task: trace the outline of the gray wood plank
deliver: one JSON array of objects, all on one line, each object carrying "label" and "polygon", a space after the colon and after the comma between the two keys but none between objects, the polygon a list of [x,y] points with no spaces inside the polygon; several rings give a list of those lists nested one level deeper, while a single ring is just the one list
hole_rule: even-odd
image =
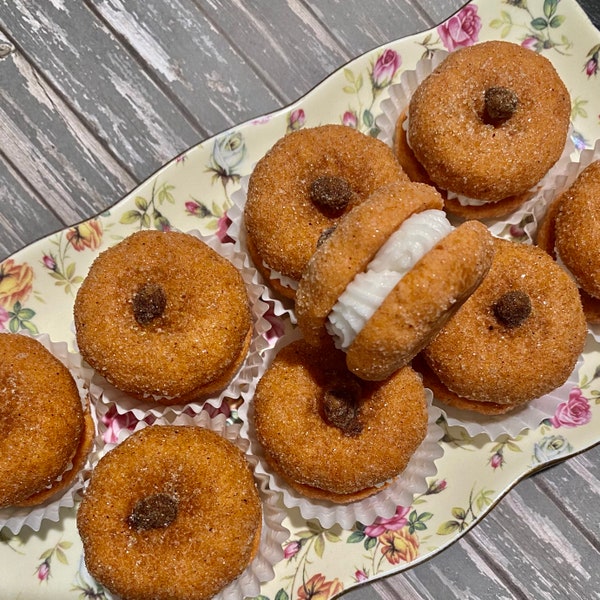
[{"label": "gray wood plank", "polygon": [[[33,189],[22,179],[17,171],[3,161],[6,166],[0,169],[0,261],[19,249],[25,244],[35,241],[44,232],[52,232],[60,229],[65,225],[48,208],[41,200]],[[4,159],[0,152],[0,159]]]},{"label": "gray wood plank", "polygon": [[281,101],[235,47],[236,31],[219,31],[199,8],[203,3],[198,5],[191,0],[172,0],[168,2],[137,0],[87,0],[94,11],[119,37],[157,82],[204,135],[208,136],[242,122],[280,107]]},{"label": "gray wood plank", "polygon": [[20,0],[14,2],[11,10],[4,10],[0,13],[1,27],[5,35],[36,69],[42,72],[60,96],[67,99],[89,129],[96,135],[115,158],[138,180],[144,179],[158,167],[203,137],[206,132],[197,130],[197,124],[189,121],[140,66],[138,62],[105,26],[80,2],[24,2]]},{"label": "gray wood plank", "polygon": [[[7,169],[18,171],[22,180],[36,193],[38,205],[45,206],[44,210],[53,212],[63,224],[73,223],[104,209],[134,185],[135,181],[120,165],[46,81],[30,64],[20,52],[16,51],[0,62],[2,81],[0,88],[0,145],[6,167],[2,169],[2,178],[7,177]],[[26,206],[27,201],[15,202],[3,205],[2,212],[12,222],[23,216],[9,211]],[[46,224],[40,220],[36,238],[57,228],[55,220]],[[31,235],[24,235],[23,243],[30,241]]]},{"label": "gray wood plank", "polygon": [[[269,3],[262,0],[212,0],[202,4],[207,14],[223,32],[231,36],[232,41],[244,56],[260,71],[284,104],[297,99],[317,84],[326,76],[360,52],[352,53],[333,37],[311,10],[304,4],[296,0]],[[232,11],[238,24],[234,33],[231,29]]]}]

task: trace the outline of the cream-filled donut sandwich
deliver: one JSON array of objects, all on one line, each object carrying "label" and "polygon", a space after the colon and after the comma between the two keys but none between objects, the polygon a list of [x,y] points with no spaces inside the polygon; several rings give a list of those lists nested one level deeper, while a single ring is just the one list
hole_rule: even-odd
[{"label": "cream-filled donut sandwich", "polygon": [[397,183],[380,188],[369,199],[346,215],[328,237],[324,238],[309,262],[300,282],[296,299],[297,322],[307,342],[321,345],[328,337],[345,352],[348,367],[355,375],[368,380],[383,380],[410,361],[433,337],[480,283],[491,265],[493,254],[493,237],[480,222],[467,221],[455,229],[445,217],[442,197],[433,187],[418,183]]}]

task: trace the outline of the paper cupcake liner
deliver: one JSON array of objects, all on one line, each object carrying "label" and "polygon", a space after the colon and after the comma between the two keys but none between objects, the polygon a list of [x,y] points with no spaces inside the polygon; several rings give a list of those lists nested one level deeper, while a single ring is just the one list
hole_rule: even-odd
[{"label": "paper cupcake liner", "polygon": [[[248,187],[250,176],[243,176],[240,181],[240,188],[231,195],[232,206],[228,210],[227,214],[231,221],[227,233],[233,240],[237,251],[245,256],[249,264],[256,270],[253,262],[247,251],[247,239],[246,232],[243,222],[244,207],[246,202]],[[281,298],[275,294],[261,273],[257,271],[257,277],[259,282],[265,286],[267,298],[274,306],[274,312],[276,315],[288,318],[295,322],[295,317],[293,309],[293,304],[291,300]],[[289,278],[272,270],[272,277],[279,280],[285,287]]]},{"label": "paper cupcake liner", "polygon": [[239,404],[247,401],[253,395],[255,383],[260,374],[265,356],[273,345],[273,329],[282,325],[278,322],[283,311],[277,312],[277,306],[270,300],[265,286],[261,283],[257,272],[250,264],[247,255],[236,248],[234,244],[221,242],[216,235],[204,236],[197,230],[186,232],[200,239],[222,256],[230,261],[240,272],[247,289],[251,308],[253,323],[252,339],[247,356],[235,375],[224,389],[216,395],[205,400],[174,405],[164,405],[154,400],[140,400],[116,388],[97,372],[93,375],[93,383],[103,391],[100,397],[101,402],[114,406],[120,415],[131,411],[137,420],[143,420],[149,417],[157,418],[171,414],[175,415],[187,412],[199,413],[206,402],[218,410],[226,400],[232,399]]},{"label": "paper cupcake liner", "polygon": [[[572,185],[581,172],[593,162],[600,159],[600,140],[597,140],[592,148],[583,149],[580,154],[578,159],[569,161],[565,166],[562,172],[556,179],[555,186],[544,190],[544,206],[548,207],[554,200],[558,196]],[[600,342],[600,324],[594,324],[588,323],[588,330],[597,342]],[[569,269],[561,262],[559,257],[555,258],[568,273]]]},{"label": "paper cupcake liner", "polygon": [[583,363],[583,357],[580,356],[573,371],[563,385],[545,395],[535,399],[511,412],[503,415],[485,415],[472,411],[461,410],[450,406],[434,398],[434,405],[439,408],[448,425],[463,427],[471,438],[483,433],[493,442],[504,434],[514,438],[524,431],[530,429],[536,429],[543,420],[551,418],[559,405],[567,399],[572,389],[579,386],[579,372]]},{"label": "paper cupcake liner", "polygon": [[[267,462],[262,448],[250,426],[251,453],[258,458],[257,472],[267,476],[271,490],[282,493],[283,503],[288,509],[298,508],[304,520],[317,519],[323,528],[330,528],[337,524],[346,529],[351,529],[357,521],[364,523],[372,523],[377,518],[389,518],[393,516],[398,506],[411,506],[414,497],[428,489],[427,479],[437,473],[436,460],[442,457],[443,451],[440,441],[445,433],[436,421],[441,417],[441,411],[431,404],[432,396],[430,390],[426,389],[427,401],[429,407],[427,432],[425,438],[411,458],[405,470],[379,492],[367,498],[347,504],[339,504],[324,500],[309,498],[290,488],[278,474],[272,472]],[[249,421],[253,420],[253,405],[249,411]]]},{"label": "paper cupcake liner", "polygon": [[[159,426],[163,425],[194,426],[212,430],[231,442],[243,451],[254,472],[258,490],[262,500],[263,516],[260,545],[256,556],[243,573],[215,596],[212,600],[238,600],[259,595],[261,585],[275,578],[274,567],[284,556],[283,545],[291,533],[283,524],[286,514],[279,502],[278,495],[269,488],[267,475],[258,470],[258,459],[248,452],[250,441],[242,435],[240,424],[228,424],[224,414],[211,419],[207,411],[203,410],[195,415],[168,413],[152,419],[152,425]],[[151,424],[145,421],[137,421],[134,427],[120,429],[115,442],[106,445],[106,452],[122,442],[135,432]],[[118,596],[105,590],[106,599],[118,600]],[[81,569],[85,571],[86,578],[93,581],[82,562]],[[103,410],[108,410],[109,406],[104,405]]]},{"label": "paper cupcake liner", "polygon": [[[546,192],[555,188],[557,184],[557,179],[564,171],[576,149],[571,137],[570,131],[560,158],[540,181],[536,184],[533,196],[513,211],[499,218],[489,219],[480,219],[495,236],[532,243],[540,220],[545,213],[547,206]],[[419,85],[449,54],[446,50],[435,50],[432,55],[419,60],[414,70],[407,70],[402,73],[399,82],[388,86],[389,97],[382,101],[380,107],[381,113],[375,121],[380,131],[378,137],[392,148],[397,120],[407,107],[414,92]]]},{"label": "paper cupcake liner", "polygon": [[[7,527],[15,536],[24,527],[28,527],[37,533],[44,521],[59,522],[61,509],[74,507],[78,492],[82,489],[85,479],[93,467],[99,450],[96,438],[85,464],[73,481],[67,488],[61,490],[42,504],[30,507],[8,507],[0,509],[0,529]],[[34,338],[38,341],[67,367],[74,379],[85,411],[90,410],[97,432],[98,425],[93,405],[95,400],[90,385],[93,371],[85,365],[79,354],[68,350],[67,342],[53,342],[47,334],[33,335],[25,332],[21,334]]]}]

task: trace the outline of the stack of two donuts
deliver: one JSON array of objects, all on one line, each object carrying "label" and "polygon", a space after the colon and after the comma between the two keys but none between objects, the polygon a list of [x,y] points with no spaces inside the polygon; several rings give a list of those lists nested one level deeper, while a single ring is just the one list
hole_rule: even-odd
[{"label": "stack of two donuts", "polygon": [[569,93],[551,62],[544,56],[514,43],[503,41],[488,41],[459,49],[449,54],[416,88],[410,97],[407,109],[397,118],[393,141],[395,153],[411,180],[431,183],[443,192],[446,210],[459,217],[483,219],[501,217],[515,210],[535,195],[542,180],[563,154],[567,142],[571,107]]}]

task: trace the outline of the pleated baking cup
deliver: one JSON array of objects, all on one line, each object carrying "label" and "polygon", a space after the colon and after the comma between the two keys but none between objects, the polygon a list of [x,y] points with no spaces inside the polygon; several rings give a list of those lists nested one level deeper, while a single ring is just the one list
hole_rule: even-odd
[{"label": "pleated baking cup", "polygon": [[[556,179],[556,185],[544,191],[544,207],[549,207],[556,198],[570,187],[585,168],[595,161],[600,159],[600,140],[596,140],[594,147],[583,149],[576,160],[571,160],[565,167],[562,172]],[[600,343],[600,324],[596,324],[588,323],[588,329],[596,341]],[[564,265],[557,255],[556,260],[569,274],[569,269]]]},{"label": "pleated baking cup", "polygon": [[259,278],[257,271],[251,266],[247,255],[237,249],[234,244],[222,242],[216,235],[205,236],[195,230],[186,232],[198,238],[234,265],[240,273],[247,289],[252,314],[253,330],[250,346],[245,359],[227,386],[218,393],[200,401],[169,405],[162,404],[156,396],[145,399],[136,398],[118,389],[97,372],[93,374],[93,383],[102,390],[100,402],[114,406],[116,411],[122,415],[131,411],[137,420],[180,414],[186,412],[199,413],[206,401],[218,410],[225,402],[230,402],[235,406],[242,404],[252,397],[257,379],[260,375],[265,358],[272,349],[278,330],[285,327],[275,302],[270,299],[268,291]]},{"label": "pleated baking cup", "polygon": [[[233,241],[238,252],[245,255],[249,265],[256,269],[251,257],[249,256],[246,230],[244,226],[244,213],[250,176],[245,176],[240,179],[240,187],[231,196],[232,206],[228,209],[227,214],[231,222],[227,230],[227,234]],[[268,281],[257,271],[258,280],[264,285],[267,290],[269,300],[273,305],[273,311],[275,315],[294,321],[293,302],[278,296],[272,289]],[[271,278],[278,281],[281,286],[297,289],[298,282],[276,271],[271,270]]]},{"label": "pleated baking cup", "polygon": [[[0,529],[5,527],[16,535],[25,527],[37,532],[45,521],[56,522],[60,520],[61,509],[73,507],[86,478],[93,467],[99,451],[97,434],[82,469],[67,487],[58,491],[46,501],[38,505],[29,507],[13,506],[0,509]],[[90,388],[93,370],[87,367],[78,353],[69,351],[67,342],[53,342],[47,334],[33,335],[26,332],[21,334],[34,338],[38,341],[67,367],[76,384],[84,411],[90,414],[94,423],[95,433],[99,429],[96,416],[93,406],[95,399]]]},{"label": "pleated baking cup", "polygon": [[[259,595],[261,585],[272,580],[275,575],[274,566],[284,558],[283,544],[289,539],[290,532],[283,524],[286,514],[277,493],[270,489],[267,475],[259,471],[257,458],[249,453],[250,442],[242,433],[240,424],[230,424],[222,413],[212,418],[205,409],[194,415],[169,413],[152,420],[151,424],[146,421],[137,421],[134,426],[120,429],[115,442],[107,444],[106,453],[136,432],[148,426],[163,426],[167,425],[200,427],[214,431],[238,447],[245,455],[254,473],[257,487],[262,503],[262,525],[259,549],[253,560],[239,576],[213,598],[213,600],[238,600]],[[118,596],[104,590],[107,600],[118,600]],[[86,570],[86,578],[92,579]],[[83,563],[81,569],[85,570]]]},{"label": "pleated baking cup", "polygon": [[449,426],[463,427],[471,438],[484,433],[492,442],[505,434],[513,438],[530,429],[536,429],[544,420],[552,418],[560,405],[567,401],[572,390],[579,387],[579,372],[583,364],[583,357],[580,357],[568,379],[559,387],[552,391],[521,406],[510,412],[503,415],[485,415],[472,411],[458,409],[448,405],[434,398],[434,405],[439,408]]},{"label": "pleated baking cup", "polygon": [[[555,188],[560,177],[576,152],[576,148],[572,138],[573,130],[570,128],[561,156],[546,174],[531,190],[531,197],[513,211],[498,218],[477,219],[485,224],[495,236],[516,241],[532,243],[539,223],[545,213],[547,206],[546,192]],[[446,50],[437,50],[419,60],[414,70],[407,70],[402,73],[398,82],[389,86],[388,90],[389,96],[380,103],[381,114],[375,119],[379,130],[378,138],[393,148],[397,120],[408,108],[411,97],[417,88],[449,54]],[[449,213],[450,220],[457,224],[464,220]],[[545,143],[542,138],[539,143]]]},{"label": "pleated baking cup", "polygon": [[[330,528],[337,524],[346,529],[351,529],[357,521],[363,523],[372,523],[378,518],[391,518],[399,506],[409,507],[417,495],[427,492],[428,486],[427,479],[437,474],[436,461],[444,455],[440,441],[445,433],[437,423],[442,414],[438,407],[432,405],[432,393],[426,388],[428,408],[428,424],[426,436],[411,458],[405,470],[375,494],[364,499],[345,504],[339,504],[329,501],[305,497],[292,488],[277,474],[273,472],[265,457],[264,452],[255,435],[251,424],[249,434],[252,454],[260,460],[256,471],[268,476],[271,489],[282,494],[283,503],[288,509],[297,508],[304,520],[317,519],[323,528]],[[253,421],[253,407],[251,403],[249,411],[249,422]]]}]

